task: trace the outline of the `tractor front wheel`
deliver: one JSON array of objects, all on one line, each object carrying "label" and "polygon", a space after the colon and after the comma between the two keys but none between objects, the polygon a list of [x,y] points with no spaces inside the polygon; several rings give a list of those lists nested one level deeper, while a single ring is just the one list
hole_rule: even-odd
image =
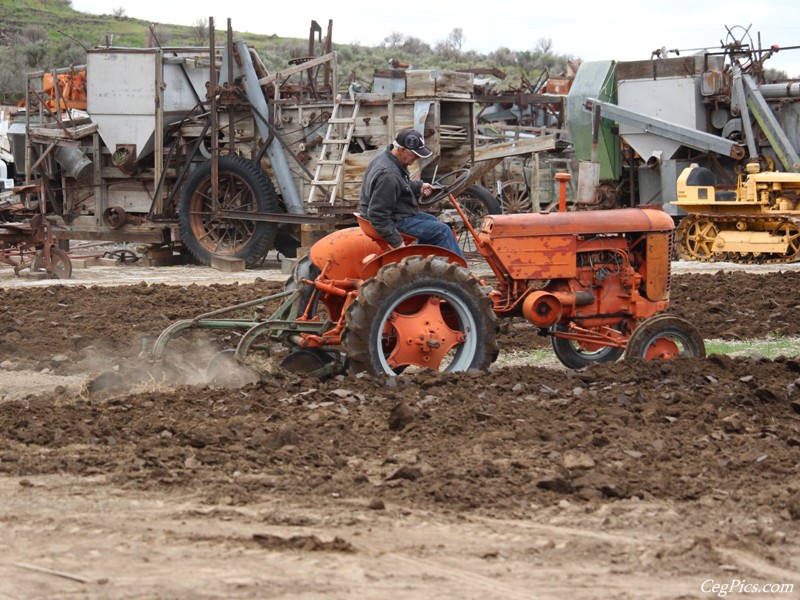
[{"label": "tractor front wheel", "polygon": [[358,299],[348,308],[342,346],[352,368],[365,370],[373,374],[397,375],[409,369],[422,368],[451,372],[487,368],[497,357],[496,321],[491,302],[481,289],[480,282],[465,269],[440,257],[411,256],[400,262],[384,266],[375,277],[365,282],[358,290]]},{"label": "tractor front wheel", "polygon": [[691,323],[679,317],[667,314],[652,317],[646,320],[635,329],[628,342],[624,359],[667,360],[679,358],[704,358],[706,354],[703,338]]}]

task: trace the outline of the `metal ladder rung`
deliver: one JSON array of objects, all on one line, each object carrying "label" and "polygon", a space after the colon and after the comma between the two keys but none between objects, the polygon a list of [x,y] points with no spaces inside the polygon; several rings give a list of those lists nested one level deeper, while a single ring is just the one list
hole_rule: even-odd
[{"label": "metal ladder rung", "polygon": [[340,118],[330,118],[328,121],[329,124],[347,124],[354,123],[355,119],[351,117],[344,117]]},{"label": "metal ladder rung", "polygon": [[346,162],[342,159],[338,159],[340,160],[319,160],[317,161],[317,165],[328,165],[326,166],[335,165],[342,165]]},{"label": "metal ladder rung", "polygon": [[316,179],[311,182],[314,185],[334,185],[338,184],[338,180],[318,180]]},{"label": "metal ladder rung", "polygon": [[343,144],[349,144],[350,139],[333,139],[327,138],[323,140],[323,144],[329,145],[334,144],[340,145]]}]

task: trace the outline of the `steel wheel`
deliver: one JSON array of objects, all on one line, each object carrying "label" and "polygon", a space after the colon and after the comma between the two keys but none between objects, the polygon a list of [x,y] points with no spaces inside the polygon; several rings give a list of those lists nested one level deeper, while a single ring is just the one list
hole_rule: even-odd
[{"label": "steel wheel", "polygon": [[716,227],[711,221],[704,219],[693,219],[683,231],[683,248],[688,257],[695,260],[707,261],[714,258],[713,244],[718,232]]},{"label": "steel wheel", "polygon": [[532,208],[532,203],[527,186],[523,180],[510,180],[501,183],[501,206],[503,213],[507,214],[526,213],[530,212]]},{"label": "steel wheel", "polygon": [[244,259],[250,265],[260,260],[273,245],[277,232],[277,225],[272,223],[225,218],[220,211],[231,210],[250,212],[278,212],[278,201],[273,185],[257,164],[236,155],[227,155],[219,158],[218,169],[218,196],[214,197],[210,160],[199,166],[187,181],[179,212],[179,225],[182,239],[191,253],[202,263],[209,264],[214,256],[226,256]]},{"label": "steel wheel", "polygon": [[800,255],[800,231],[795,223],[786,222],[779,225],[772,233],[773,236],[783,237],[788,244],[787,250],[784,255],[787,261],[792,261]]},{"label": "steel wheel", "polygon": [[439,257],[414,257],[381,268],[377,275],[359,288],[358,300],[350,306],[346,315],[346,329],[341,343],[351,363],[375,374],[397,375],[409,368],[426,368],[445,371],[461,371],[488,367],[497,355],[495,318],[488,298],[481,292],[480,283],[464,269]]},{"label": "steel wheel", "polygon": [[705,358],[705,352],[704,341],[695,327],[685,319],[672,315],[658,315],[644,321],[632,334],[626,348],[625,359],[662,360],[668,360],[678,358]]},{"label": "steel wheel", "polygon": [[[51,268],[46,271],[51,275],[59,279],[67,279],[71,278],[72,272],[72,267],[70,259],[66,252],[56,247],[50,247]],[[32,272],[39,271],[46,268],[44,250],[38,250],[30,267]]]}]

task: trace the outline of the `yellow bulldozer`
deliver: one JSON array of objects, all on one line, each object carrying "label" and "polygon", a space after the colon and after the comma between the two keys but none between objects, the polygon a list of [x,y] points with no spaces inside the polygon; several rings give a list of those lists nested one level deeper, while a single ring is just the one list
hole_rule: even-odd
[{"label": "yellow bulldozer", "polygon": [[677,181],[677,201],[673,202],[688,214],[682,218],[676,233],[676,247],[682,258],[701,261],[726,261],[742,263],[787,263],[800,259],[800,173],[780,172],[769,169],[763,170],[760,162],[752,161],[746,164],[744,172],[739,175],[735,190],[722,191],[717,189],[714,175],[709,169],[693,164],[682,171]]}]

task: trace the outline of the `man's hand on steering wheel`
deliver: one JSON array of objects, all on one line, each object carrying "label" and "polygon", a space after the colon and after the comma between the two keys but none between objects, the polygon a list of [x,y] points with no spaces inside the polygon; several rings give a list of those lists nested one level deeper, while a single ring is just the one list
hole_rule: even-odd
[{"label": "man's hand on steering wheel", "polygon": [[[451,192],[459,192],[464,188],[471,178],[471,171],[468,169],[458,169],[442,176],[435,180],[433,184],[423,183],[422,194],[422,198],[419,202],[420,206],[428,206],[440,200],[447,198]],[[430,188],[431,192],[425,193],[426,186]]]}]

